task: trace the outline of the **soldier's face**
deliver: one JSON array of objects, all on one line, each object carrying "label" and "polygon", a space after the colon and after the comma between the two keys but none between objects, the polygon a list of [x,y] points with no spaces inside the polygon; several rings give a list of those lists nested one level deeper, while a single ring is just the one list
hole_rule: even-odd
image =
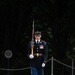
[{"label": "soldier's face", "polygon": [[39,40],[41,37],[41,35],[37,36],[35,34],[35,39]]}]

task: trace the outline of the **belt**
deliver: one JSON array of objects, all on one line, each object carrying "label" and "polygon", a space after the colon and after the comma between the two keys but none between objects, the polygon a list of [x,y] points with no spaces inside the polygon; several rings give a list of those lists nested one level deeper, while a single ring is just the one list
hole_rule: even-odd
[{"label": "belt", "polygon": [[34,53],[34,56],[38,56],[36,57],[41,56],[44,54],[40,53]]}]

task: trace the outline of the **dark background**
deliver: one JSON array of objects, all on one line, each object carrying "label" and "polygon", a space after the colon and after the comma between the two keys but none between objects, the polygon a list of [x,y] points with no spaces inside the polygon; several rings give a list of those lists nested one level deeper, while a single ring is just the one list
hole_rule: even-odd
[{"label": "dark background", "polygon": [[[34,17],[35,31],[38,30],[42,32],[42,39],[46,41],[48,45],[49,49],[49,57],[48,59],[52,57],[52,56],[58,60],[70,65],[72,64],[71,60],[75,58],[75,0],[2,0],[2,1],[0,0],[0,68],[8,68],[8,60],[9,60],[9,68],[14,69],[12,68],[17,69],[22,68],[29,67],[29,61],[27,57],[27,50],[28,44],[31,39],[32,35],[32,27],[33,19]],[[55,62],[54,63],[54,75],[71,75],[71,69],[59,64]],[[16,75],[20,74],[24,75],[26,74],[30,75],[30,68],[29,70],[13,71],[9,71],[10,75]],[[51,72],[51,62],[48,62],[45,68],[45,75],[49,75]],[[7,50],[11,50],[13,54],[13,55],[10,59],[7,59],[4,55],[4,52]],[[0,69],[0,75],[4,75],[8,73],[7,71]]]}]

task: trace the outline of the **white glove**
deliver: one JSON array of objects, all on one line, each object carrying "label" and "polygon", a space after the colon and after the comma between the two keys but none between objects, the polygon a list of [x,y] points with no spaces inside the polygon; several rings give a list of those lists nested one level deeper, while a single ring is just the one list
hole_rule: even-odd
[{"label": "white glove", "polygon": [[34,57],[33,53],[32,55],[31,53],[29,56],[30,59],[33,59]]},{"label": "white glove", "polygon": [[42,67],[45,67],[45,63],[42,63]]}]

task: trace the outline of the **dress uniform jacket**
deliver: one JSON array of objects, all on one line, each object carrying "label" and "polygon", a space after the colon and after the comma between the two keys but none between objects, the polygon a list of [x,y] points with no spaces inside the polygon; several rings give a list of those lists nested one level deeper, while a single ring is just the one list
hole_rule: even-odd
[{"label": "dress uniform jacket", "polygon": [[[34,41],[34,47],[33,52],[34,58],[32,59],[30,59],[30,66],[33,67],[43,67],[41,66],[43,62],[44,64],[47,60],[48,56],[48,47],[45,41],[41,40],[39,41],[41,42],[37,43]],[[30,41],[28,48],[28,55],[32,54],[31,53],[31,43]],[[40,54],[42,54],[38,56],[34,54],[38,54],[36,53]]]}]

